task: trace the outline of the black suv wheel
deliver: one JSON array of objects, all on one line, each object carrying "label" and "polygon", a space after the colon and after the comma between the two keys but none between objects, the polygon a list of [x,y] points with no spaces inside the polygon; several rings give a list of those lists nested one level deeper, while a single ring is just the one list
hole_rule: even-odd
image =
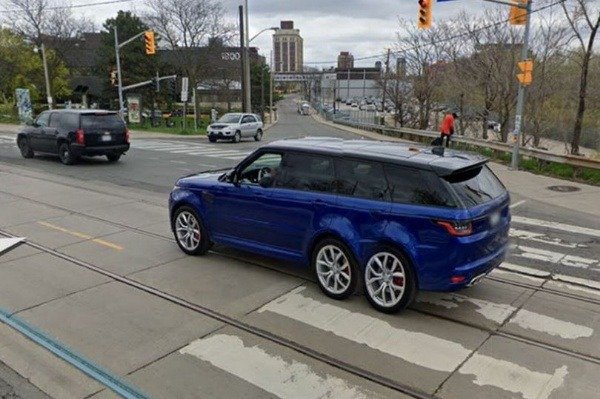
[{"label": "black suv wheel", "polygon": [[63,142],[59,147],[58,154],[61,162],[66,165],[73,165],[76,161],[77,159],[72,152],[69,144],[65,142]]},{"label": "black suv wheel", "polygon": [[34,156],[34,152],[30,147],[28,139],[24,137],[22,137],[18,139],[18,146],[20,151],[23,158],[33,158]]}]

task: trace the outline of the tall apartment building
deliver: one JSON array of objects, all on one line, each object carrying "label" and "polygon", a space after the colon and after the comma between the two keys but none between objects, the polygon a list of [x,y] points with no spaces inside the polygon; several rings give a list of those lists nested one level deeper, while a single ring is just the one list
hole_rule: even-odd
[{"label": "tall apartment building", "polygon": [[350,69],[354,68],[354,57],[351,53],[346,51],[342,51],[338,56],[337,62],[338,66],[338,69]]},{"label": "tall apartment building", "polygon": [[281,21],[279,30],[274,33],[273,38],[274,60],[274,69],[276,73],[294,73],[303,71],[303,39],[300,35],[299,29],[294,29],[294,21]]}]

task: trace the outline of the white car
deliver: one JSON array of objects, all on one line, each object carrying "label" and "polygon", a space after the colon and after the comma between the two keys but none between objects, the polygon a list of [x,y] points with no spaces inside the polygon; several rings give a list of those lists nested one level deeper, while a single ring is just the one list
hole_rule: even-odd
[{"label": "white car", "polygon": [[229,140],[235,143],[240,142],[242,138],[248,138],[252,137],[256,141],[261,141],[263,134],[263,123],[259,116],[254,114],[234,113],[227,113],[221,117],[218,121],[208,126],[207,130],[207,134],[210,142],[215,142],[219,139],[224,139]]}]

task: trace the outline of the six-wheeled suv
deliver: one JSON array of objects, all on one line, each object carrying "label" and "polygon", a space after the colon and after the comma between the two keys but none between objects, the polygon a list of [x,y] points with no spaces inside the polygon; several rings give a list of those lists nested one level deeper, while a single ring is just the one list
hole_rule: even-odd
[{"label": "six-wheeled suv", "polygon": [[57,154],[63,164],[70,165],[74,163],[82,156],[106,156],[111,163],[119,160],[122,154],[129,150],[129,133],[123,120],[116,112],[84,109],[86,110],[56,110],[43,112],[17,136],[17,144],[23,157],[32,158],[36,152],[52,154]]},{"label": "six-wheeled suv", "polygon": [[205,254],[213,243],[231,246],[311,267],[317,282],[325,294],[336,299],[347,298],[361,285],[371,304],[380,311],[393,312],[408,306],[418,290],[449,291],[471,286],[503,261],[507,249],[510,217],[508,193],[482,157],[440,149],[409,147],[403,144],[363,140],[347,141],[329,138],[309,138],[277,141],[258,149],[233,169],[226,172],[208,172],[181,178],[171,193],[169,202],[171,226],[179,247],[189,255]]},{"label": "six-wheeled suv", "polygon": [[210,142],[215,142],[219,139],[226,139],[235,143],[240,142],[242,138],[250,137],[257,141],[261,141],[263,134],[263,123],[260,118],[254,114],[229,113],[224,115],[216,122],[208,126],[207,130],[207,134]]}]

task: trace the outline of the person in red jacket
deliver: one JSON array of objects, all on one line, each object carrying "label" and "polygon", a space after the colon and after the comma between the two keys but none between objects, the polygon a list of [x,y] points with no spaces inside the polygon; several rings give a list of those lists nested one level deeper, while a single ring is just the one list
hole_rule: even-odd
[{"label": "person in red jacket", "polygon": [[454,126],[455,120],[457,117],[457,115],[454,111],[453,113],[449,113],[445,116],[443,120],[440,128],[441,132],[441,139],[442,139],[441,143],[443,147],[444,138],[446,138],[446,147],[449,147],[450,139],[454,132]]}]

